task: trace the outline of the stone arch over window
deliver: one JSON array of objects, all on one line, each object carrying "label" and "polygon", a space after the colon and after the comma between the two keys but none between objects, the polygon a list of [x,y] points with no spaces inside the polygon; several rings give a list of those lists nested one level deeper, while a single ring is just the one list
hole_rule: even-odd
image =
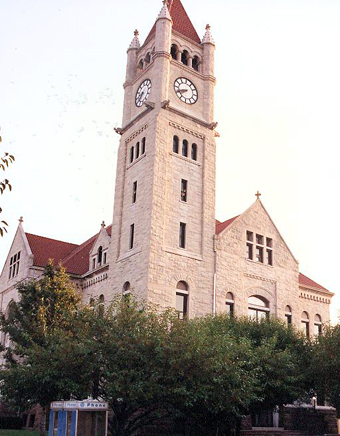
[{"label": "stone arch over window", "polygon": [[287,326],[290,326],[292,323],[292,311],[291,306],[287,305],[285,309],[285,318]]},{"label": "stone arch over window", "polygon": [[197,144],[195,143],[193,143],[191,149],[191,159],[197,161]]},{"label": "stone arch over window", "polygon": [[231,316],[235,315],[234,314],[234,297],[233,293],[229,292],[226,295],[226,303],[225,301],[226,307],[226,312]]},{"label": "stone arch over window", "polygon": [[270,311],[269,302],[267,299],[262,296],[258,295],[252,295],[248,297],[248,313],[249,317],[250,317],[257,320],[257,321],[263,319],[268,319]]},{"label": "stone arch over window", "polygon": [[182,54],[181,55],[181,61],[184,65],[188,65],[189,59],[189,52],[187,50],[183,50]]},{"label": "stone arch over window", "polygon": [[309,321],[309,315],[305,310],[301,315],[301,328],[302,330],[308,338],[310,336]]},{"label": "stone arch over window", "polygon": [[175,135],[173,138],[173,152],[177,154],[179,153],[179,140],[178,136]]},{"label": "stone arch over window", "polygon": [[319,336],[322,334],[322,319],[320,315],[318,314],[317,313],[314,317],[314,335]]},{"label": "stone arch over window", "polygon": [[194,56],[192,60],[192,67],[194,70],[199,71],[199,67],[200,61],[198,56]]},{"label": "stone arch over window", "polygon": [[176,309],[178,316],[179,319],[186,319],[188,316],[188,305],[189,289],[188,284],[184,281],[180,281],[177,283],[176,290]]}]

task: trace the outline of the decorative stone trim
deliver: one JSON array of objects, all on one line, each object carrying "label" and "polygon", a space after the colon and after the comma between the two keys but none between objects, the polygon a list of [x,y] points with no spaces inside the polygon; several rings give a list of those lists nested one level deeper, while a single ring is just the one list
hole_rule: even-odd
[{"label": "decorative stone trim", "polygon": [[171,151],[170,150],[170,155],[174,156],[175,158],[183,160],[199,167],[201,167],[201,163],[198,162],[191,159],[187,157],[184,157],[178,154]]},{"label": "decorative stone trim", "polygon": [[299,298],[315,301],[319,303],[330,304],[331,302],[331,300],[330,299],[314,295],[304,292],[300,292]]},{"label": "decorative stone trim", "polygon": [[105,273],[101,275],[94,278],[88,280],[83,284],[82,288],[85,289],[92,286],[97,283],[108,279],[108,273]]},{"label": "decorative stone trim", "polygon": [[187,251],[183,249],[167,247],[163,247],[163,251],[173,254],[178,255],[196,260],[200,261],[204,260],[203,259],[201,255],[197,255],[193,253]]},{"label": "decorative stone trim", "polygon": [[141,127],[141,128],[136,131],[125,140],[126,144],[127,144],[137,137],[138,135],[147,129],[148,125],[149,124],[145,124],[145,125]]},{"label": "decorative stone trim", "polygon": [[170,121],[169,124],[169,125],[189,134],[203,140],[205,139],[205,136],[199,133],[195,132],[192,130],[178,124],[174,122]]},{"label": "decorative stone trim", "polygon": [[277,283],[276,280],[271,280],[273,279],[266,278],[259,276],[251,274],[245,273],[244,272],[244,276],[258,280],[266,282],[269,282],[275,284]]}]

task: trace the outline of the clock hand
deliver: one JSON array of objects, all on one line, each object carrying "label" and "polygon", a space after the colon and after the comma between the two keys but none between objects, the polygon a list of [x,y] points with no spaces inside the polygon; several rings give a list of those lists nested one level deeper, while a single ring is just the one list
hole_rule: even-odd
[{"label": "clock hand", "polygon": [[188,89],[181,89],[179,90],[181,94],[182,94],[188,91]]}]

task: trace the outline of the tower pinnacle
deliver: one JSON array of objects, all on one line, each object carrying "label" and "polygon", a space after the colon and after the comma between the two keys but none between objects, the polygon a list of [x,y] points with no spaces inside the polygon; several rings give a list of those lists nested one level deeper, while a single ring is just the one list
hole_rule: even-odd
[{"label": "tower pinnacle", "polygon": [[137,29],[134,32],[134,37],[129,47],[129,49],[138,49],[140,48],[140,44],[139,37],[138,39],[139,33]]},{"label": "tower pinnacle", "polygon": [[210,30],[211,28],[211,27],[208,23],[206,26],[206,31],[204,36],[202,40],[202,44],[206,43],[210,43],[214,45],[215,45],[215,43]]}]

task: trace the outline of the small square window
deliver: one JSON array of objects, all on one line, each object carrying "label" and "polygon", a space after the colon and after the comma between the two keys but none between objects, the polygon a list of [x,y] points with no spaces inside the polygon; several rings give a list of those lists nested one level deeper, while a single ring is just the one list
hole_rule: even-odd
[{"label": "small square window", "polygon": [[272,238],[266,238],[266,243],[267,247],[272,248],[273,246],[273,242]]},{"label": "small square window", "polygon": [[263,239],[264,239],[262,235],[256,234],[256,243],[262,245],[263,245]]},{"label": "small square window", "polygon": [[246,233],[247,237],[247,241],[249,241],[253,242],[253,232],[247,231]]}]

